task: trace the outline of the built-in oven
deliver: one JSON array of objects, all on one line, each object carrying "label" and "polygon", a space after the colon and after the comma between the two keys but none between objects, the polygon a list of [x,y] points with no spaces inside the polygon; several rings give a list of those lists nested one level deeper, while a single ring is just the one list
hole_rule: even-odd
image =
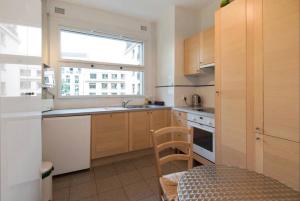
[{"label": "built-in oven", "polygon": [[215,133],[214,122],[214,118],[202,116],[197,114],[188,114],[188,124],[193,130],[193,144],[194,142],[193,149],[194,153],[195,153],[213,162],[215,162]]}]

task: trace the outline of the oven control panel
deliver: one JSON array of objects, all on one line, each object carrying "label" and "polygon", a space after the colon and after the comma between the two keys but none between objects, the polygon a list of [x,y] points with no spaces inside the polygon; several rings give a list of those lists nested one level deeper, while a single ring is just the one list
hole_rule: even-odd
[{"label": "oven control panel", "polygon": [[212,118],[200,115],[188,113],[187,118],[188,121],[190,121],[204,125],[209,126],[214,128],[215,126],[215,122],[214,118]]}]

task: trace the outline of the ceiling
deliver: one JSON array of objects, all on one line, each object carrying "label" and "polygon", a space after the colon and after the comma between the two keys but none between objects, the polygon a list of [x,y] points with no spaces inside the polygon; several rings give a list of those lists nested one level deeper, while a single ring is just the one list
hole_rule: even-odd
[{"label": "ceiling", "polygon": [[80,5],[96,8],[113,12],[134,17],[138,17],[142,18],[146,20],[153,21],[157,20],[165,10],[167,8],[172,5],[176,5],[197,10],[202,6],[206,4],[212,0],[64,0],[65,2],[74,3]]}]

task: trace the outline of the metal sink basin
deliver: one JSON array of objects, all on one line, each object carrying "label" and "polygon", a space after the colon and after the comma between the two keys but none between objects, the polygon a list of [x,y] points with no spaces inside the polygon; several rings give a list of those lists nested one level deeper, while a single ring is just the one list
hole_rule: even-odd
[{"label": "metal sink basin", "polygon": [[150,106],[146,105],[127,105],[126,108],[131,109],[138,109],[151,108]]}]

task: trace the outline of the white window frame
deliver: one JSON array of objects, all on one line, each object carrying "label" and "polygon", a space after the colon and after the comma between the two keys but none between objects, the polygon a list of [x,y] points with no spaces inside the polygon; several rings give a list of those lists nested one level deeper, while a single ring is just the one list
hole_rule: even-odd
[{"label": "white window frame", "polygon": [[[145,97],[145,88],[146,90],[145,81],[146,76],[145,63],[145,57],[146,53],[145,48],[146,41],[142,40],[137,40],[127,37],[114,34],[105,34],[92,31],[93,32],[89,31],[64,27],[63,25],[58,28],[58,49],[59,47],[58,63],[57,61],[58,66],[57,81],[58,79],[57,97],[61,99],[79,99],[102,98],[141,98]],[[63,96],[61,94],[61,88],[62,84],[61,79],[61,71],[62,67],[85,68],[91,69],[110,70],[114,70],[142,72],[143,74],[142,87],[143,93],[140,95],[81,95],[75,96],[77,95]],[[96,36],[112,38],[113,39],[118,39],[136,42],[139,42],[143,44],[142,51],[143,55],[142,60],[142,65],[133,65],[129,64],[111,63],[91,61],[76,60],[70,59],[63,59],[61,56],[61,34],[60,34],[62,30],[80,33],[84,34],[88,34]],[[102,80],[102,74],[101,77]]]}]

